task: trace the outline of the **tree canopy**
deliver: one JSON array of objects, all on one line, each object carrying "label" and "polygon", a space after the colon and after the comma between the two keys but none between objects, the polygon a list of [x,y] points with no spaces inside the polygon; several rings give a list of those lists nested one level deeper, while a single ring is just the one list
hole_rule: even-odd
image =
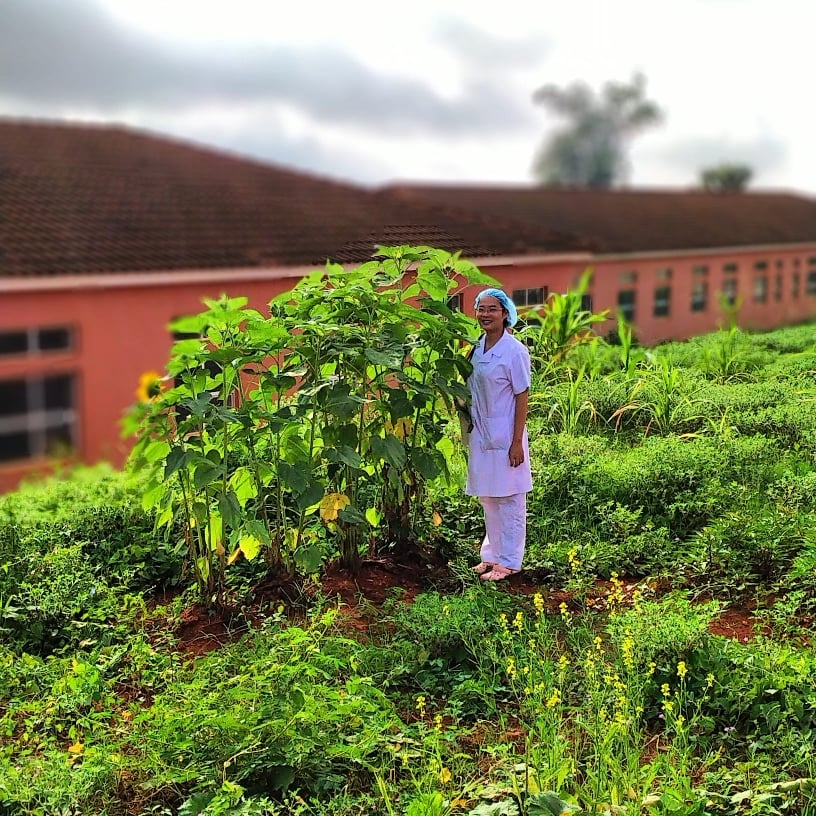
[{"label": "tree canopy", "polygon": [[753,170],[748,164],[734,163],[723,163],[702,169],[700,173],[700,183],[707,190],[713,192],[741,192],[746,188],[753,175]]},{"label": "tree canopy", "polygon": [[640,131],[661,121],[664,115],[657,105],[646,98],[646,79],[637,72],[629,83],[606,82],[599,94],[581,81],[564,88],[549,84],[538,89],[534,95],[534,102],[543,106],[567,123],[545,140],[534,161],[533,172],[538,181],[545,185],[608,188],[621,181],[626,174],[628,141]]}]

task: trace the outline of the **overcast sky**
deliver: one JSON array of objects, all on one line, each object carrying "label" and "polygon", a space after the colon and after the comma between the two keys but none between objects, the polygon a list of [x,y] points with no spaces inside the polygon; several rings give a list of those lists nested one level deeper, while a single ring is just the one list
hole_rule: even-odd
[{"label": "overcast sky", "polygon": [[673,187],[694,185],[701,167],[725,161],[749,163],[755,170],[754,186],[816,193],[816,113],[814,107],[816,0],[454,0],[414,0],[402,3],[344,0],[0,0],[0,111],[2,115],[119,122],[331,176],[373,185],[398,179],[527,183],[537,145],[560,122],[531,99],[542,84],[567,85],[580,79],[597,89],[608,80],[628,81],[637,70],[647,77],[647,95],[664,109],[664,122],[632,143],[630,186]]}]

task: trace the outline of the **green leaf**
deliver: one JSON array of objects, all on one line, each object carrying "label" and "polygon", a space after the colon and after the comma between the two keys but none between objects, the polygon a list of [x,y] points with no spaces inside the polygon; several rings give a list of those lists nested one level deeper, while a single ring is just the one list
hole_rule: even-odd
[{"label": "green leaf", "polygon": [[290,490],[297,495],[303,492],[307,489],[308,481],[310,474],[310,470],[308,463],[300,462],[293,464],[285,462],[278,462],[278,476],[282,485]]},{"label": "green leaf", "polygon": [[579,810],[577,806],[562,799],[555,793],[551,791],[540,792],[528,797],[525,803],[528,816],[561,816]]},{"label": "green leaf", "polygon": [[430,480],[434,479],[441,473],[443,468],[438,458],[438,451],[431,452],[418,447],[411,450],[410,458],[413,466],[425,479]]},{"label": "green leaf", "polygon": [[247,560],[250,561],[257,557],[262,547],[262,542],[257,538],[250,535],[245,535],[239,541],[239,548]]},{"label": "green leaf", "polygon": [[402,347],[383,350],[379,350],[370,348],[366,348],[364,353],[367,360],[376,365],[381,365],[393,369],[401,369],[403,365],[404,353]]},{"label": "green leaf", "polygon": [[252,471],[245,467],[239,467],[230,478],[229,483],[241,508],[245,508],[246,504],[248,500],[257,496],[257,488]]},{"label": "green leaf", "polygon": [[448,293],[448,280],[444,273],[440,270],[428,270],[430,271],[419,272],[417,276],[417,281],[430,296],[433,299],[439,301],[446,301]]},{"label": "green leaf", "polygon": [[194,476],[194,486],[197,491],[211,483],[221,475],[223,471],[221,466],[216,465],[207,460],[200,460],[196,466]]},{"label": "green leaf", "polygon": [[368,522],[371,526],[375,528],[379,527],[380,523],[382,519],[382,513],[373,507],[369,507],[365,512],[365,517]]},{"label": "green leaf", "polygon": [[165,485],[161,482],[151,484],[145,489],[142,495],[142,507],[144,510],[148,510],[154,506],[160,499],[163,495],[165,491]]},{"label": "green leaf", "polygon": [[179,469],[186,466],[190,457],[189,453],[182,447],[176,447],[170,450],[165,462],[164,478],[168,479]]},{"label": "green leaf", "polygon": [[241,521],[241,508],[234,493],[230,491],[231,492],[223,493],[218,497],[219,506],[219,510],[226,525],[233,528],[239,526]]},{"label": "green leaf", "polygon": [[319,572],[323,561],[323,554],[322,547],[318,544],[311,544],[311,545],[299,547],[294,554],[294,560],[299,572],[308,575],[313,575]]},{"label": "green leaf", "polygon": [[340,519],[348,523],[357,525],[360,524],[366,524],[368,519],[357,509],[351,505],[348,505],[339,510],[338,515]]},{"label": "green leaf", "polygon": [[178,811],[178,816],[200,816],[201,813],[206,811],[207,806],[211,803],[216,794],[213,790],[206,792],[201,792],[194,794],[186,800],[180,807]]},{"label": "green leaf", "polygon": [[362,465],[362,460],[358,452],[347,446],[340,446],[336,448],[329,448],[325,449],[324,454],[329,461],[339,461],[346,465],[355,469],[359,469]]},{"label": "green leaf", "polygon": [[407,462],[407,454],[404,445],[397,437],[392,434],[388,434],[383,438],[376,437],[371,440],[372,453],[376,457],[386,461],[398,470],[402,470],[405,466]]},{"label": "green leaf", "polygon": [[303,492],[296,494],[295,498],[298,508],[303,512],[307,511],[310,507],[316,506],[324,496],[325,490],[324,485],[318,482],[312,482],[307,486]]},{"label": "green leaf", "polygon": [[154,440],[144,448],[142,454],[145,460],[150,463],[154,463],[166,457],[169,453],[171,449],[169,444],[162,440]]},{"label": "green leaf", "polygon": [[347,419],[357,413],[361,406],[366,401],[356,396],[350,394],[350,386],[345,383],[340,383],[320,392],[319,403],[324,406],[325,410],[335,416],[341,419]]}]

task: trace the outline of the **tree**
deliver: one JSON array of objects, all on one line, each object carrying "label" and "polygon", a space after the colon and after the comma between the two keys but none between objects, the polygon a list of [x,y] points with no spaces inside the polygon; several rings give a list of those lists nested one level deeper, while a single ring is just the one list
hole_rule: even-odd
[{"label": "tree", "polygon": [[732,163],[721,163],[721,164],[702,169],[700,173],[700,181],[705,190],[712,192],[742,192],[747,186],[753,175],[753,169],[746,164]]},{"label": "tree", "polygon": [[661,121],[663,114],[656,104],[645,98],[645,77],[638,73],[627,83],[607,82],[599,94],[580,81],[562,89],[553,85],[545,85],[535,92],[533,99],[568,123],[544,142],[535,159],[533,171],[537,179],[544,185],[565,185],[595,188],[609,188],[622,179],[627,168],[626,151],[628,140],[640,131]]}]

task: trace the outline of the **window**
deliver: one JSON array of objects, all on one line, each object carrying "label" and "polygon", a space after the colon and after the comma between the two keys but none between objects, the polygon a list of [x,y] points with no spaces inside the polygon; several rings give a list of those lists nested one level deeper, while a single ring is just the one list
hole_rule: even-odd
[{"label": "window", "polygon": [[784,261],[781,259],[777,259],[775,263],[776,270],[780,270],[784,269]]},{"label": "window", "polygon": [[794,268],[798,269],[800,267],[801,263],[801,259],[797,257],[793,259],[793,264]]},{"label": "window", "polygon": [[618,292],[617,302],[619,315],[626,321],[631,323],[635,320],[636,290],[623,290]]},{"label": "window", "polygon": [[694,312],[706,311],[708,303],[708,283],[705,281],[698,281],[693,284],[692,290],[691,309]]},{"label": "window", "polygon": [[727,263],[723,265],[722,269],[723,273],[728,274],[738,273],[738,264],[731,262],[732,263]]},{"label": "window", "polygon": [[735,305],[737,299],[738,287],[736,279],[726,279],[723,283],[723,296],[727,304],[732,306]]},{"label": "window", "polygon": [[707,265],[698,265],[693,267],[692,272],[695,277],[704,277],[708,275],[709,269]]},{"label": "window", "polygon": [[454,311],[462,311],[463,299],[462,293],[458,293],[448,298],[447,303],[448,308]]},{"label": "window", "polygon": [[65,453],[76,446],[75,377],[70,374],[59,374],[23,379],[0,380],[0,461],[9,461]]},{"label": "window", "polygon": [[812,266],[816,264],[816,256],[812,256],[808,258],[808,264]]},{"label": "window", "polygon": [[808,272],[806,291],[808,295],[812,296],[816,295],[816,270]]},{"label": "window", "polygon": [[768,265],[767,261],[758,261],[754,263],[754,269],[758,271],[763,271],[767,269]]},{"label": "window", "polygon": [[774,301],[781,301],[783,293],[783,278],[782,274],[776,274],[774,282]]},{"label": "window", "polygon": [[588,312],[592,312],[593,307],[592,294],[584,294],[581,299],[580,310]]},{"label": "window", "polygon": [[800,273],[797,271],[792,274],[792,289],[791,294],[794,299],[798,299],[800,295],[801,285],[801,278]]},{"label": "window", "polygon": [[622,284],[635,284],[637,281],[638,275],[636,270],[628,270],[620,273],[619,278],[619,282]]},{"label": "window", "polygon": [[755,276],[753,283],[753,301],[759,303],[763,303],[767,301],[767,297],[768,281],[767,276],[762,275],[760,276]]},{"label": "window", "polygon": [[654,317],[664,317],[670,315],[671,287],[665,286],[655,288],[653,312]]},{"label": "window", "polygon": [[536,288],[522,289],[513,290],[512,295],[513,303],[517,306],[531,306],[543,304],[548,293],[547,287],[540,287]]},{"label": "window", "polygon": [[667,281],[671,280],[672,276],[672,267],[666,267],[657,269],[656,274],[656,279],[659,281]]},{"label": "window", "polygon": [[24,329],[0,332],[0,356],[35,354],[73,349],[73,331],[66,327],[48,327],[45,328]]}]

